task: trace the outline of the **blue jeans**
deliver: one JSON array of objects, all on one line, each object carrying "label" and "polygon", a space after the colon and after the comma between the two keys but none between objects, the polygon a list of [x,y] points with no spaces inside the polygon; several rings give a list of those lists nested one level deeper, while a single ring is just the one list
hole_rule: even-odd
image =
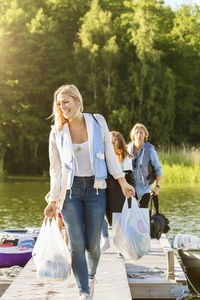
[{"label": "blue jeans", "polygon": [[71,192],[71,199],[70,196],[70,190],[67,191],[63,207],[61,212],[64,223],[67,228],[70,240],[72,260],[72,268],[80,293],[89,293],[88,277],[92,279],[95,276],[100,256],[100,238],[105,213],[106,201],[106,191],[103,189],[98,191],[93,187],[94,183],[94,176],[88,177],[76,177],[75,175]]},{"label": "blue jeans", "polygon": [[102,229],[102,234],[101,232],[102,237],[107,238],[109,237],[108,232],[108,224],[106,220],[104,218]]}]

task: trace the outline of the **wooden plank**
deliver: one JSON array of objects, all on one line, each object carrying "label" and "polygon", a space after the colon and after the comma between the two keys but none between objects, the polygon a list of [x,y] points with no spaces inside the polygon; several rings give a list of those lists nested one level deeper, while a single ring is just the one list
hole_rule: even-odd
[{"label": "wooden plank", "polygon": [[1,267],[0,270],[0,298],[5,291],[10,285],[18,275],[21,272],[22,268],[23,267],[16,266],[13,266],[9,267]]},{"label": "wooden plank", "polygon": [[[6,291],[1,298],[1,300],[40,300],[78,300],[78,291],[73,274],[71,276],[66,282],[50,282],[40,281],[36,279],[36,272],[33,259],[31,259],[20,274]],[[101,256],[100,262],[96,278],[97,278],[97,282],[95,286],[95,291],[94,300],[132,300],[131,295],[126,274],[126,270],[123,261],[118,259],[116,249],[111,248]]]},{"label": "wooden plank", "polygon": [[[176,282],[179,282],[185,284],[187,283],[187,280],[179,262],[176,256],[177,255],[174,255],[174,273]],[[171,247],[171,246],[165,234],[162,234],[161,238],[160,239],[160,243],[163,248],[164,252],[167,253],[169,251],[174,251]]]},{"label": "wooden plank", "polygon": [[175,299],[179,296],[181,295],[184,290],[187,290],[187,286],[174,284],[154,284],[150,283],[152,284],[130,285],[131,292],[133,299]]},{"label": "wooden plank", "polygon": [[[151,240],[151,249],[147,255],[136,261],[125,259],[125,264],[127,272],[129,278],[128,280],[131,291],[132,297],[135,299],[149,299],[153,298],[158,299],[175,299],[181,294],[183,290],[187,288],[187,282],[185,278],[184,274],[179,263],[176,262],[175,271],[176,276],[168,278],[168,270],[169,266],[167,263],[167,254],[172,250],[166,237],[167,236],[162,237],[165,243],[165,247],[163,249],[163,245],[160,240],[154,239]],[[182,280],[177,280],[177,278],[180,279],[180,275]],[[179,276],[177,276],[177,271],[178,273]],[[171,270],[171,264],[170,267]]]},{"label": "wooden plank", "polygon": [[166,254],[167,262],[167,271],[168,279],[175,279],[174,270],[174,252],[173,250],[169,250],[169,252],[168,250]]},{"label": "wooden plank", "polygon": [[5,291],[10,285],[13,281],[13,279],[5,278],[2,276],[0,278],[0,296],[2,296]]}]

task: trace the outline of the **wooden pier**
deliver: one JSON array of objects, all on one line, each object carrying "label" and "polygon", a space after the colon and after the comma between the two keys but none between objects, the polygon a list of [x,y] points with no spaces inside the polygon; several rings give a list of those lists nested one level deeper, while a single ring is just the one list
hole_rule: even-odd
[{"label": "wooden pier", "polygon": [[[40,281],[36,279],[36,272],[33,260],[32,258],[5,292],[0,299],[3,300],[78,300],[79,295],[73,274],[70,277],[66,282],[50,282]],[[132,299],[127,279],[125,266],[123,260],[117,259],[116,249],[109,251],[102,255],[98,269],[97,276],[97,282],[95,286],[95,293],[94,300],[130,300]]]},{"label": "wooden pier", "polygon": [[[137,261],[132,261],[126,260],[117,257],[117,249],[113,246],[101,255],[100,263],[97,271],[94,300],[122,300],[141,299],[176,299],[187,287],[187,282],[178,260],[174,256],[173,252],[165,235],[164,234],[160,240],[152,239],[151,250],[146,256]],[[78,300],[78,291],[73,274],[67,281],[58,283],[54,282],[50,282],[40,281],[36,279],[36,273],[33,259],[31,259],[22,271],[5,292],[0,299],[3,300]]]},{"label": "wooden pier", "polygon": [[131,261],[126,259],[125,262],[129,285],[131,293],[133,299],[175,299],[183,293],[183,292],[188,290],[186,278],[182,269],[175,255],[173,250],[170,245],[166,235],[163,234],[160,239],[161,240],[153,239],[151,241],[151,249],[149,253],[142,258],[137,261]]},{"label": "wooden pier", "polygon": [[4,278],[2,275],[0,278],[0,296],[2,295],[11,284],[13,281],[12,279]]}]

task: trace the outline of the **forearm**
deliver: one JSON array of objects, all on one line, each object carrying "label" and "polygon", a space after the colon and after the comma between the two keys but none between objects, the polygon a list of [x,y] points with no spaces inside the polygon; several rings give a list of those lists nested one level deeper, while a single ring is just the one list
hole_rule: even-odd
[{"label": "forearm", "polygon": [[161,185],[161,181],[162,175],[161,174],[157,174],[156,177],[156,185],[160,186]]},{"label": "forearm", "polygon": [[121,187],[122,187],[127,184],[127,182],[125,178],[126,177],[122,177],[117,179]]},{"label": "forearm", "polygon": [[49,144],[49,155],[50,169],[49,167],[50,175],[50,187],[49,202],[58,201],[59,199],[60,192],[61,178],[61,164],[60,157],[56,142],[55,136],[52,131],[50,135]]},{"label": "forearm", "polygon": [[47,202],[54,202],[59,201],[60,197],[60,193],[61,177],[61,170],[60,170],[57,172],[51,173],[50,176],[50,186],[49,201]]},{"label": "forearm", "polygon": [[152,190],[152,191],[156,196],[157,194],[158,196],[160,187],[162,175],[161,174],[157,174],[156,177],[156,185]]}]

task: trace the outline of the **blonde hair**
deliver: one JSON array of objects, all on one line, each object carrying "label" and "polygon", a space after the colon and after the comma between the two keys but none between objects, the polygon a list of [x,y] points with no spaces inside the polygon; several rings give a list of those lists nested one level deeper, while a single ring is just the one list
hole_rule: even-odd
[{"label": "blonde hair", "polygon": [[67,84],[60,86],[54,93],[53,110],[52,117],[53,115],[55,125],[59,129],[57,130],[61,130],[63,126],[67,121],[64,117],[62,112],[60,108],[57,103],[57,100],[58,94],[62,94],[63,95],[65,94],[70,96],[76,101],[80,104],[79,105],[80,112],[83,112],[84,107],[83,106],[83,100],[81,95],[78,89],[75,85],[72,84],[68,85]]},{"label": "blonde hair", "polygon": [[111,136],[115,138],[114,147],[115,155],[116,153],[119,162],[122,163],[126,156],[132,157],[127,150],[126,142],[125,142],[124,138],[120,132],[114,131],[112,131],[110,132]]},{"label": "blonde hair", "polygon": [[149,133],[147,129],[144,125],[140,123],[136,123],[132,129],[130,133],[130,137],[133,142],[135,141],[135,133],[136,129],[140,128],[144,130],[145,134],[145,141],[147,141],[149,136]]}]

